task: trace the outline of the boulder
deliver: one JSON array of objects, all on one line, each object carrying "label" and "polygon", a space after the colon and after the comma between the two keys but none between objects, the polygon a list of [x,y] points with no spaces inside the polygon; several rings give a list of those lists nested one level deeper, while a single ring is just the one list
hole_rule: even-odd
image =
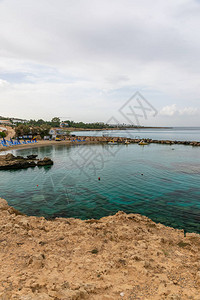
[{"label": "boulder", "polygon": [[53,165],[53,162],[50,158],[46,157],[44,159],[40,159],[37,163],[37,166],[40,166]]},{"label": "boulder", "polygon": [[15,159],[15,156],[13,154],[9,153],[5,155],[5,160],[7,161],[11,161]]},{"label": "boulder", "polygon": [[35,161],[37,156],[38,155],[31,155],[26,158],[19,156],[15,157],[14,155],[9,153],[10,154],[0,156],[0,170],[8,170],[19,169],[23,169],[31,167],[35,167],[36,165],[40,166],[51,165],[53,164],[53,161],[49,158],[45,157],[43,160],[39,160],[37,165]]},{"label": "boulder", "polygon": [[35,167],[36,165],[37,164],[33,161],[19,160],[15,160],[7,162],[6,162],[2,165],[0,165],[0,170],[5,170],[18,169],[22,169],[31,167]]},{"label": "boulder", "polygon": [[0,199],[0,210],[7,210],[9,207],[7,201],[1,198]]}]

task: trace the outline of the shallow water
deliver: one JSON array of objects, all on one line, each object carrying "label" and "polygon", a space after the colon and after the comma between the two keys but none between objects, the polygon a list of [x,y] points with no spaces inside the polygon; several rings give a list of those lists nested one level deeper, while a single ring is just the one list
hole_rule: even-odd
[{"label": "shallow water", "polygon": [[26,170],[10,171],[0,171],[0,197],[5,198],[10,205],[27,214],[48,217],[75,217],[83,219],[92,218],[98,218],[115,213],[120,210],[130,213],[139,213],[147,216],[155,221],[178,228],[183,228],[187,231],[200,233],[200,148],[180,145],[161,145],[153,144],[146,146],[141,146],[134,144],[126,145],[95,145],[57,146],[42,147],[33,149],[13,150],[13,154],[21,155],[36,154],[40,157],[49,156],[55,161],[53,167],[30,168]]}]

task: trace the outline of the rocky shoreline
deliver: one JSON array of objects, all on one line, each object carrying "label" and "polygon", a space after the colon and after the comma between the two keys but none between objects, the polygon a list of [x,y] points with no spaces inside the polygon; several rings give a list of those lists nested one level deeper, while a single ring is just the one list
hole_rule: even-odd
[{"label": "rocky shoreline", "polygon": [[194,141],[186,141],[160,140],[148,139],[142,138],[144,139],[138,138],[134,138],[116,137],[105,137],[85,136],[79,136],[81,137],[76,137],[77,139],[82,140],[82,139],[86,141],[84,142],[108,142],[112,141],[120,143],[126,143],[124,142],[134,143],[138,144],[139,142],[143,141],[149,144],[154,143],[154,144],[158,144],[177,145],[175,144],[181,145],[200,146],[200,142]]},{"label": "rocky shoreline", "polygon": [[184,238],[184,230],[178,230],[155,223],[148,218],[137,214],[127,214],[120,212],[113,216],[105,217],[98,220],[86,220],[57,218],[51,222],[42,217],[29,217],[21,214],[13,208],[9,206],[5,200],[0,198],[0,299],[41,300],[51,299],[72,300],[80,299],[117,300],[149,299],[156,300],[169,299],[174,300],[191,299],[200,300],[200,235],[188,232]]}]

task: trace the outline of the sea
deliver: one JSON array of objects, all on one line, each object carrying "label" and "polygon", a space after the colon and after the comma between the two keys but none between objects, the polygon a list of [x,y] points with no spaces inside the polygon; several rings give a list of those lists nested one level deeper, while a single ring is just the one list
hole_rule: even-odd
[{"label": "sea", "polygon": [[[150,144],[143,146],[136,144],[121,145],[95,144],[83,144],[79,143],[68,146],[56,145],[28,149],[10,150],[15,155],[24,155],[37,154],[40,159],[47,156],[54,160],[54,165],[49,167],[38,167],[21,170],[0,171],[0,197],[6,199],[8,203],[23,213],[36,216],[43,216],[49,219],[57,217],[71,217],[83,219],[98,218],[114,214],[119,211],[141,214],[165,225],[191,232],[200,233],[200,147],[181,145]],[[200,141],[200,129],[185,129],[165,130],[142,129],[139,135],[143,138],[163,139]],[[121,131],[104,132],[114,136],[128,136],[126,131]],[[94,133],[86,131],[87,135]],[[97,134],[103,134],[103,132],[97,132]]]},{"label": "sea", "polygon": [[93,131],[75,131],[71,133],[74,134],[78,136],[101,136],[120,137],[124,137],[136,139],[147,138],[158,140],[167,140],[188,141],[200,141],[200,127],[175,127],[171,128],[145,128],[133,129],[129,128],[122,130],[115,130]]}]

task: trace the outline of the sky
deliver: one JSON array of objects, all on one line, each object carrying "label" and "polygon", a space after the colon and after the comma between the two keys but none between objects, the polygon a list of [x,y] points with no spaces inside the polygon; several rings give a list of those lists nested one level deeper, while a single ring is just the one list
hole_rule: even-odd
[{"label": "sky", "polygon": [[38,1],[30,0],[0,0],[0,115],[5,116],[29,119],[40,119],[49,120],[55,116],[59,117],[63,120],[69,119],[74,121],[119,123],[155,126],[200,126],[200,78],[199,74],[200,66],[200,0],[42,0]]}]

